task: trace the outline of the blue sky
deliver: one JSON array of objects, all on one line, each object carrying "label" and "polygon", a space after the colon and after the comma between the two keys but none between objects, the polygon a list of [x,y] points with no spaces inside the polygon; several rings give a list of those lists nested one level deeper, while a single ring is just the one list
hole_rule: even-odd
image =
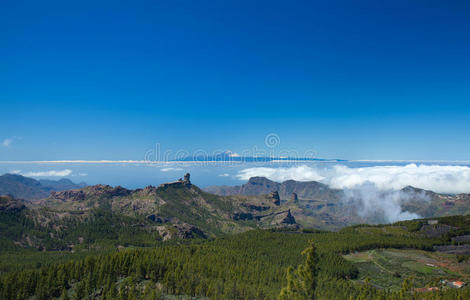
[{"label": "blue sky", "polygon": [[255,147],[264,148],[264,137],[271,132],[280,136],[282,149],[295,149],[301,153],[312,149],[319,157],[354,159],[419,159],[470,160],[470,3],[466,1],[292,1],[79,1],[3,1],[0,5],[0,112],[0,160],[125,159],[143,159],[146,151],[158,143],[163,150],[212,151],[227,149],[238,152]]}]

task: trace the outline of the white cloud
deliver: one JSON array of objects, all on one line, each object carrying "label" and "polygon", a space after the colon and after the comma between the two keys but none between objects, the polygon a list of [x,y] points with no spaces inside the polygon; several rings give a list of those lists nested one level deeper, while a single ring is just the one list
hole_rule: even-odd
[{"label": "white cloud", "polygon": [[470,169],[468,166],[442,165],[423,165],[410,164],[402,166],[378,166],[357,168],[353,168],[343,165],[336,165],[330,168],[315,168],[304,165],[290,168],[252,168],[241,170],[237,176],[239,179],[246,180],[254,176],[263,176],[275,181],[284,181],[290,179],[301,181],[319,181],[329,185],[335,188],[352,188],[360,186],[366,183],[373,183],[379,190],[398,190],[409,185],[420,188],[442,193],[470,193]]},{"label": "white cloud", "polygon": [[420,215],[403,210],[401,206],[411,200],[430,201],[426,193],[413,193],[401,191],[401,189],[409,185],[416,187],[441,193],[470,193],[470,168],[466,166],[446,165],[423,165],[409,164],[401,166],[378,166],[354,168],[343,165],[335,165],[328,168],[310,167],[305,165],[288,168],[252,168],[241,170],[236,177],[246,180],[254,176],[263,176],[279,182],[291,179],[299,181],[319,181],[344,191],[342,201],[356,210],[358,214],[370,221],[379,223],[418,218]]},{"label": "white cloud", "polygon": [[344,194],[342,200],[345,204],[355,208],[358,215],[365,218],[370,222],[377,223],[385,223],[420,218],[418,214],[402,210],[402,204],[406,203],[413,199],[418,199],[422,201],[430,201],[429,197],[424,193],[406,192],[399,190],[380,190],[374,183],[368,182],[350,189],[344,189]]},{"label": "white cloud", "polygon": [[411,164],[403,166],[380,166],[360,168],[349,168],[345,166],[335,166],[335,176],[331,178],[330,183],[333,187],[344,188],[349,188],[369,182],[373,183],[380,189],[393,189],[397,190],[409,185],[424,189],[442,193],[470,193],[470,168],[466,166],[421,165]]},{"label": "white cloud", "polygon": [[227,173],[223,173],[225,174],[220,174],[219,177],[228,177],[231,175]]},{"label": "white cloud", "polygon": [[7,147],[11,146],[12,142],[12,139],[8,138],[4,139],[2,142],[2,146]]},{"label": "white cloud", "polygon": [[160,169],[160,171],[165,172],[179,171],[183,171],[183,169],[182,168],[168,167],[169,168],[164,168]]},{"label": "white cloud", "polygon": [[70,169],[67,169],[63,170],[59,170],[39,171],[35,172],[33,171],[22,173],[23,172],[18,172],[15,174],[20,174],[27,177],[64,177],[68,176],[73,173],[72,172]]}]

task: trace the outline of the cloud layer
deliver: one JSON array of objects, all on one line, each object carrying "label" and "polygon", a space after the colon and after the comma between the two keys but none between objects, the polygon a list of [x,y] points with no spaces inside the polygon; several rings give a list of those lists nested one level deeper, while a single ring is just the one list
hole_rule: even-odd
[{"label": "cloud layer", "polygon": [[183,171],[183,169],[182,168],[168,167],[169,168],[164,168],[160,169],[160,171],[165,172],[179,171]]},{"label": "cloud layer", "polygon": [[58,170],[40,171],[34,172],[32,171],[23,173],[19,170],[11,172],[13,173],[22,175],[26,177],[64,177],[68,176],[72,174],[72,172],[69,168],[64,170]]},{"label": "cloud layer", "polygon": [[299,181],[319,181],[335,188],[344,189],[343,202],[355,210],[357,214],[370,222],[380,223],[419,218],[417,214],[403,210],[401,205],[413,200],[430,201],[424,193],[408,193],[400,190],[408,185],[441,193],[470,193],[470,168],[466,166],[444,165],[423,165],[410,164],[402,166],[377,166],[357,168],[353,168],[343,165],[337,165],[327,168],[310,167],[306,165],[288,168],[250,168],[240,171],[237,176],[240,179],[246,180],[254,176],[263,176],[279,182],[291,179]]},{"label": "cloud layer", "polygon": [[470,168],[466,166],[418,165],[412,164],[401,166],[378,166],[357,168],[353,168],[343,165],[336,165],[330,168],[316,168],[305,165],[287,168],[249,168],[240,171],[237,176],[239,179],[246,180],[254,176],[263,176],[275,181],[284,181],[290,179],[301,181],[319,181],[327,184],[334,188],[349,189],[357,187],[367,183],[372,183],[380,190],[398,190],[409,185],[419,188],[430,190],[441,193],[470,193]]},{"label": "cloud layer", "polygon": [[346,188],[344,191],[343,202],[348,205],[354,208],[357,214],[370,222],[377,223],[386,223],[419,218],[418,214],[402,210],[402,204],[409,202],[412,199],[424,201],[428,201],[430,200],[425,193],[406,192],[399,190],[380,190],[374,183],[365,183],[350,189]]}]

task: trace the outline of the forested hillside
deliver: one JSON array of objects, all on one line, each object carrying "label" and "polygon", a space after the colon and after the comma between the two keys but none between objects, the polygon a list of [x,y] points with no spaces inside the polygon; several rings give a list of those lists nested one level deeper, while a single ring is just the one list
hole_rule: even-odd
[{"label": "forested hillside", "polygon": [[[170,299],[174,296],[219,299],[311,299],[313,294],[318,299],[434,299],[464,299],[470,295],[468,287],[457,288],[453,285],[470,282],[470,216],[456,216],[405,221],[387,225],[357,225],[334,232],[312,229],[318,220],[300,207],[295,199],[283,204],[277,192],[258,196],[233,195],[221,196],[207,193],[190,183],[188,174],[184,179],[154,187],[134,190],[103,185],[91,186],[74,190],[53,193],[47,198],[33,204],[8,196],[0,196],[0,299]],[[339,213],[340,207],[329,207]]]},{"label": "forested hillside", "polygon": [[[412,278],[402,278],[403,285],[395,289],[381,289],[373,284],[374,278],[360,280],[360,267],[348,260],[344,259],[342,255],[373,249],[389,248],[396,249],[418,249],[432,253],[435,245],[452,244],[452,237],[469,232],[470,220],[466,217],[440,219],[437,224],[427,228],[428,221],[416,221],[384,226],[359,226],[346,228],[339,232],[273,230],[265,231],[256,230],[213,240],[202,240],[179,244],[160,244],[155,247],[133,249],[129,248],[58,264],[51,263],[42,267],[9,272],[2,275],[0,281],[1,296],[5,299],[25,299],[33,295],[40,299],[50,299],[55,297],[63,299],[81,299],[85,298],[106,299],[162,299],[169,295],[184,295],[217,299],[276,299],[287,282],[287,269],[303,263],[304,258],[300,253],[311,244],[315,245],[317,258],[314,265],[316,286],[313,292],[318,299],[465,299],[470,296],[468,288],[457,289],[443,286],[433,292],[420,292],[421,286],[415,286]],[[302,279],[291,270],[289,277],[291,283]],[[415,270],[416,277],[421,275]]]}]

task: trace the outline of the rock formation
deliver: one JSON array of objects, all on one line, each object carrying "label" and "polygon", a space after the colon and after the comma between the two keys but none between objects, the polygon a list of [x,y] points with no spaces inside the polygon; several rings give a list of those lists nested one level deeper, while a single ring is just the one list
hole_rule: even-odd
[{"label": "rock formation", "polygon": [[2,195],[4,196],[0,196],[0,211],[13,212],[18,212],[24,209],[25,209],[25,205],[19,200],[12,197],[8,195]]},{"label": "rock formation", "polygon": [[67,200],[76,201],[81,201],[85,199],[85,194],[83,190],[71,190],[69,191],[55,192],[51,192],[50,196],[51,198],[63,201],[69,201]]},{"label": "rock formation", "polygon": [[285,226],[297,225],[296,221],[294,217],[289,210],[280,212],[274,214],[271,224],[273,225],[280,226],[284,227]]},{"label": "rock formation", "polygon": [[51,192],[50,198],[59,200],[64,201],[80,201],[84,200],[88,196],[92,196],[98,198],[105,198],[120,197],[127,196],[131,194],[131,190],[129,190],[120,186],[112,187],[108,185],[97,184],[99,185],[90,186],[82,189],[62,191],[60,192]]},{"label": "rock formation", "polygon": [[294,203],[297,203],[298,201],[298,196],[294,191],[291,195],[290,201]]},{"label": "rock formation", "polygon": [[273,199],[273,203],[278,206],[279,206],[281,202],[280,201],[279,193],[276,191],[270,193],[270,197]]},{"label": "rock formation", "polygon": [[184,183],[186,185],[191,185],[190,178],[190,174],[188,173],[187,172],[184,176],[183,184]]},{"label": "rock formation", "polygon": [[287,224],[291,225],[292,224],[296,224],[296,220],[295,219],[292,215],[290,211],[290,208],[287,212],[286,216],[282,219],[280,223],[283,224]]},{"label": "rock formation", "polygon": [[252,213],[238,212],[239,213],[234,213],[232,217],[233,220],[253,220],[253,215]]},{"label": "rock formation", "polygon": [[181,178],[176,181],[167,183],[160,184],[159,188],[166,188],[170,186],[183,186],[190,187],[191,185],[190,179],[190,175],[191,174],[187,173],[184,175],[184,179]]}]

